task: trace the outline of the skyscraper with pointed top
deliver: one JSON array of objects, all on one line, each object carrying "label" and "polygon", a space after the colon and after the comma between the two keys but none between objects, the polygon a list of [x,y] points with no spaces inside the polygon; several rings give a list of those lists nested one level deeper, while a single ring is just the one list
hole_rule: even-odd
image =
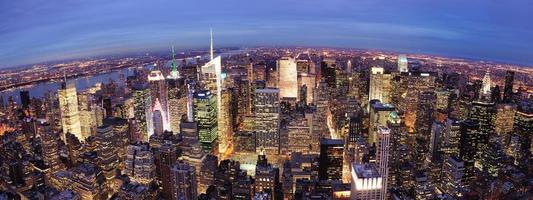
[{"label": "skyscraper with pointed top", "polygon": [[171,67],[171,73],[170,71],[171,78],[180,78],[179,72],[177,70],[177,66],[175,57],[175,53],[174,46],[172,46],[171,49],[172,56]]}]

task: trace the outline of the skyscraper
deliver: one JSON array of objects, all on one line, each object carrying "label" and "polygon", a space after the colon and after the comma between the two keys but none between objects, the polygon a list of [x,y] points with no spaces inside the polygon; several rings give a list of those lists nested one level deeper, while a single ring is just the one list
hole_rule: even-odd
[{"label": "skyscraper", "polygon": [[171,130],[174,134],[178,134],[181,120],[182,116],[187,114],[187,84],[185,83],[185,79],[180,77],[174,78],[174,76],[171,76],[166,79],[168,88],[168,93],[169,115],[169,121]]},{"label": "skyscraper", "polygon": [[174,198],[176,193],[175,188],[175,178],[173,174],[173,168],[177,161],[176,152],[176,148],[171,144],[163,144],[157,153],[158,160],[159,164],[158,168],[159,172],[159,179],[163,188],[162,192],[162,196],[166,199],[178,199]]},{"label": "skyscraper", "polygon": [[202,90],[195,93],[194,98],[194,114],[195,120],[198,124],[199,139],[201,144],[204,149],[208,150],[212,150],[217,139],[218,135],[217,107],[216,100],[215,96],[209,91]]},{"label": "skyscraper", "polygon": [[334,59],[328,58],[324,58],[322,62],[321,63],[321,72],[320,70],[321,79],[325,81],[325,82],[329,88],[335,88],[336,86],[336,68],[337,70],[336,60]]},{"label": "skyscraper", "polygon": [[148,143],[134,143],[136,144],[131,144],[127,147],[127,151],[126,158],[124,162],[124,169],[123,173],[129,177],[133,181],[142,184],[147,185],[152,182],[155,178],[155,168],[153,154],[150,150]]},{"label": "skyscraper", "polygon": [[391,101],[391,74],[389,73],[385,73],[384,68],[380,67],[372,67],[371,70],[370,78],[369,95],[369,100],[378,100],[383,103],[390,103]]},{"label": "skyscraper", "polygon": [[280,146],[280,135],[279,131],[280,121],[280,101],[279,94],[280,90],[275,88],[267,88],[263,89],[256,89],[254,99],[254,108],[256,116],[255,131],[256,129],[256,144],[258,151],[263,149],[271,153],[278,154]]},{"label": "skyscraper", "polygon": [[401,72],[408,72],[408,61],[406,55],[402,55],[404,54],[398,56],[398,62],[397,60],[398,64],[397,64],[398,66],[398,71]]},{"label": "skyscraper", "polygon": [[514,129],[514,133],[519,139],[519,147],[516,158],[517,162],[521,168],[525,168],[533,162],[531,148],[531,141],[533,137],[533,112],[529,110],[518,110],[515,116],[513,128]]},{"label": "skyscraper", "polygon": [[459,158],[455,156],[450,156],[452,157],[448,157],[443,167],[443,177],[441,186],[444,192],[449,195],[453,197],[457,198],[461,197],[464,187],[464,182],[463,178],[464,174],[464,162]]},{"label": "skyscraper", "polygon": [[152,101],[150,89],[145,85],[138,84],[133,86],[133,91],[132,95],[133,97],[133,101],[134,119],[139,130],[141,134],[140,138],[144,141],[148,141],[148,138],[153,134],[152,111],[151,107]]},{"label": "skyscraper", "polygon": [[342,140],[332,139],[321,139],[320,142],[319,170],[319,180],[342,180],[343,159],[344,147],[344,143]]},{"label": "skyscraper", "polygon": [[54,173],[62,168],[58,146],[57,135],[53,130],[51,125],[47,123],[39,123],[36,130],[38,134],[41,138],[42,146],[42,151],[44,163],[50,168],[49,172]]},{"label": "skyscraper", "polygon": [[196,171],[194,167],[189,165],[185,163],[180,162],[172,166],[171,172],[172,186],[172,196],[169,200],[196,200],[198,195],[197,196],[197,192]]},{"label": "skyscraper", "polygon": [[86,140],[84,139],[90,135],[82,135],[81,128],[81,124],[79,116],[78,107],[78,101],[75,84],[72,82],[63,82],[61,87],[58,91],[59,101],[61,116],[61,123],[63,131],[61,137],[63,141],[66,141],[66,133],[72,133],[81,140]]},{"label": "skyscraper", "polygon": [[508,70],[506,73],[505,78],[504,93],[503,100],[505,103],[509,103],[512,101],[513,97],[513,89],[514,73],[516,72]]},{"label": "skyscraper", "polygon": [[370,105],[369,128],[368,135],[369,133],[368,139],[368,143],[371,144],[378,143],[379,140],[378,127],[383,126],[387,126],[387,122],[390,118],[390,114],[396,110],[394,106],[390,104],[383,104],[379,102],[373,101]]},{"label": "skyscraper", "polygon": [[386,198],[382,196],[383,190],[387,190],[382,187],[382,177],[379,173],[378,168],[375,164],[360,164],[352,163],[351,176],[352,177],[351,184],[351,200],[373,200],[382,199]]},{"label": "skyscraper", "polygon": [[491,81],[490,72],[491,71],[487,70],[485,75],[483,79],[482,87],[480,93],[480,97],[481,97],[485,99],[490,99],[491,91]]},{"label": "skyscraper", "polygon": [[476,142],[477,144],[477,138],[479,134],[479,125],[475,122],[470,120],[466,120],[461,122],[460,132],[459,151],[459,157],[464,163],[464,178],[466,183],[474,178],[475,168],[474,170],[475,157],[477,153]]},{"label": "skyscraper", "polygon": [[22,106],[22,108],[27,109],[29,108],[30,100],[30,98],[29,91],[25,90],[21,90],[20,93],[20,98]]},{"label": "skyscraper", "polygon": [[297,67],[295,59],[291,57],[283,57],[277,60],[277,65],[279,81],[278,88],[279,86],[279,94],[280,98],[292,98],[296,99],[298,96],[298,86]]},{"label": "skyscraper", "polygon": [[391,131],[389,128],[385,127],[379,127],[378,129],[379,139],[380,137],[379,143],[377,157],[378,155],[379,170],[378,168],[379,174],[380,174],[382,179],[381,194],[382,198],[387,196],[387,192],[389,175],[389,161],[390,153],[389,155],[390,143]]},{"label": "skyscraper", "polygon": [[161,71],[156,70],[151,72],[148,76],[148,80],[150,89],[151,97],[151,103],[152,101],[151,108],[152,112],[159,111],[161,115],[161,118],[164,130],[170,130],[168,107],[168,92],[166,82],[164,77]]}]

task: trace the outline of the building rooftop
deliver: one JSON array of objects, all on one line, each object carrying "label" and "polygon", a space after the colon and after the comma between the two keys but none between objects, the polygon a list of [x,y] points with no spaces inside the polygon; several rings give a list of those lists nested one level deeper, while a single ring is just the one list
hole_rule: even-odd
[{"label": "building rooftop", "polygon": [[353,163],[352,166],[352,171],[356,174],[358,178],[376,178],[381,177],[381,176],[378,171],[376,166],[373,164],[361,164]]}]

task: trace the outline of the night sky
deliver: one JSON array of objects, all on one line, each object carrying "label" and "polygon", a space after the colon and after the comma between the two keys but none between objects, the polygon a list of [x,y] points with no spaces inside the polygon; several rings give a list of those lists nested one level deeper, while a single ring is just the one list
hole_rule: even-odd
[{"label": "night sky", "polygon": [[138,1],[134,0],[0,0],[0,68],[45,61],[132,52],[143,52],[168,49],[172,43],[178,49],[207,48],[209,44],[209,27],[213,28],[215,36],[215,47],[272,45],[291,46],[326,46],[389,50],[410,53],[422,53],[533,65],[533,0],[472,0],[468,1],[450,0],[431,1],[427,0],[264,0],[196,0],[192,1],[174,0],[170,1],[156,0]]}]

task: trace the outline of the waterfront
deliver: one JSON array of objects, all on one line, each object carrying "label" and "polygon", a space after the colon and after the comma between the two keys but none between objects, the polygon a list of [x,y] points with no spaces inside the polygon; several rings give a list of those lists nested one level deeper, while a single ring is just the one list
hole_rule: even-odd
[{"label": "waterfront", "polygon": [[[123,85],[127,76],[132,75],[135,67],[125,68],[105,73],[99,74],[93,76],[89,76],[73,78],[69,78],[68,81],[74,81],[76,85],[77,91],[81,91],[93,86],[98,83],[108,83],[112,80],[119,85]],[[6,104],[9,97],[12,96],[16,103],[20,103],[20,91],[28,90],[31,98],[35,97],[42,98],[49,91],[56,92],[61,86],[61,81],[49,81],[47,82],[43,82],[21,87],[11,89],[0,92],[0,95]]]}]

